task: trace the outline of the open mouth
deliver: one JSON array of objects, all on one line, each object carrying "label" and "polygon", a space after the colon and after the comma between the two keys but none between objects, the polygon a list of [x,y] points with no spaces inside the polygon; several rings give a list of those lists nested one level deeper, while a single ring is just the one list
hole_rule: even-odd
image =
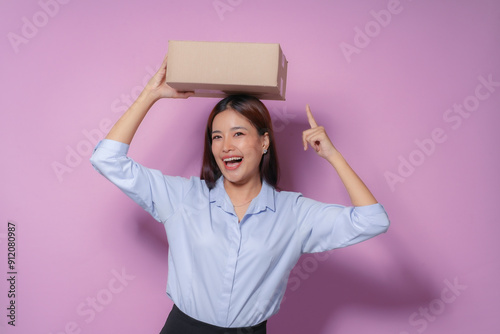
[{"label": "open mouth", "polygon": [[244,157],[229,157],[231,158],[227,158],[223,159],[226,169],[235,169],[239,167],[242,162],[243,158]]}]

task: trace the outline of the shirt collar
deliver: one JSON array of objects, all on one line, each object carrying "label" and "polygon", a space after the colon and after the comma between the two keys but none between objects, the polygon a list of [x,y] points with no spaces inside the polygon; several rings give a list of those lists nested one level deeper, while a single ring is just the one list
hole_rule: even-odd
[{"label": "shirt collar", "polygon": [[[247,209],[247,214],[255,214],[264,211],[268,208],[274,212],[275,210],[275,189],[263,180],[262,183],[262,187],[260,192],[257,196],[252,202],[248,210]],[[224,182],[224,178],[222,175],[216,182],[215,187],[210,190],[210,202],[215,204],[225,211],[230,213],[234,212],[234,209],[228,195],[225,190],[223,180]]]}]

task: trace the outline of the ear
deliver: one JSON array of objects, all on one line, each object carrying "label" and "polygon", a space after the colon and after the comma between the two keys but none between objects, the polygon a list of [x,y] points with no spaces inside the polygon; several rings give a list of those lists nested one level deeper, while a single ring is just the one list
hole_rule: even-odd
[{"label": "ear", "polygon": [[266,132],[261,136],[262,148],[263,149],[268,149],[270,145],[270,141],[268,132]]}]

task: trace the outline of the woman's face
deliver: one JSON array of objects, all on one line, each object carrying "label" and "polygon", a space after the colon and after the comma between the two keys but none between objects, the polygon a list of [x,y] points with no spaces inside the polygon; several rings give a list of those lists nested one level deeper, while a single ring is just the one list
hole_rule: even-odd
[{"label": "woman's face", "polygon": [[257,129],[251,124],[249,120],[237,112],[231,109],[227,109],[215,116],[212,125],[212,153],[221,172],[227,181],[240,185],[251,181],[260,180],[259,165],[263,154],[263,150],[268,148],[269,144],[269,138],[267,133],[261,136],[258,133]]}]

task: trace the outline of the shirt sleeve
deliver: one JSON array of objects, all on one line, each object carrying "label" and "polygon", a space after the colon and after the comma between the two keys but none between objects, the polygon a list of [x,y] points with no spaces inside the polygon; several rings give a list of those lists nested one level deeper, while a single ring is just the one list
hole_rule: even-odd
[{"label": "shirt sleeve", "polygon": [[97,171],[114,184],[133,200],[149,213],[159,222],[165,222],[175,211],[189,187],[189,180],[181,177],[165,176],[160,171],[144,167],[127,156],[129,145],[113,140],[105,139],[98,143],[90,160],[91,164]]},{"label": "shirt sleeve", "polygon": [[386,232],[390,224],[388,216],[382,205],[378,203],[372,205],[355,207],[351,206],[350,207],[339,205],[322,203],[299,195],[296,200],[295,207],[298,226],[301,237],[303,253],[312,253],[325,251],[348,246],[358,243],[371,238],[379,234]]}]

